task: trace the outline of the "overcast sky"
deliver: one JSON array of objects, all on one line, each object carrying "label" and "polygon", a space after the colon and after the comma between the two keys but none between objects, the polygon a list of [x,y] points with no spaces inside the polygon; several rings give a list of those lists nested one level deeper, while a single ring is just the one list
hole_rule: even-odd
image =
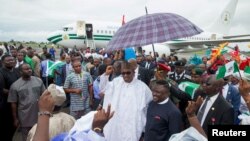
[{"label": "overcast sky", "polygon": [[[46,36],[51,32],[60,28],[64,25],[80,20],[90,19],[95,20],[119,22],[121,23],[122,16],[124,13],[126,21],[128,21],[134,18],[145,14],[145,5],[147,5],[149,13],[160,12],[167,12],[176,13],[188,19],[203,29],[219,16],[220,12],[230,0],[0,0],[1,3],[0,8],[0,41],[9,41],[12,39],[22,41],[46,41]],[[249,7],[250,3],[250,0],[239,0],[234,19],[233,18],[230,34],[250,34],[250,17],[249,19],[250,11]]]}]

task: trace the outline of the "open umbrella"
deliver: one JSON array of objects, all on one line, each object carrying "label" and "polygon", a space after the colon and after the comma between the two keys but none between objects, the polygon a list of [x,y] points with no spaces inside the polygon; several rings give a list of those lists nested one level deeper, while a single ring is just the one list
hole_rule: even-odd
[{"label": "open umbrella", "polygon": [[160,43],[175,39],[192,36],[201,33],[202,31],[201,29],[192,23],[190,21],[179,15],[171,13],[156,13],[152,14],[148,14],[137,18],[132,20],[121,27],[118,30],[108,44],[107,51],[109,51],[126,48],[127,47],[138,47],[147,45],[155,43]]}]

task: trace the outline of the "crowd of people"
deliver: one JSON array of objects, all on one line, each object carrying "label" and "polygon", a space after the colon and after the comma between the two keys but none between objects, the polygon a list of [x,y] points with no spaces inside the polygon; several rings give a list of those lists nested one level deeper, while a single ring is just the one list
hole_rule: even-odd
[{"label": "crowd of people", "polygon": [[[208,64],[210,57],[203,57],[201,64],[193,64],[185,58],[179,58],[174,55],[167,56],[165,55],[155,58],[152,55],[143,53],[136,53],[136,57],[125,60],[125,52],[122,50],[106,53],[102,50],[98,51],[89,48],[85,49],[74,49],[70,51],[66,48],[62,48],[60,52],[56,52],[53,48],[48,51],[47,47],[43,47],[42,53],[37,53],[35,49],[30,47],[17,48],[4,43],[4,49],[0,49],[0,123],[1,133],[5,141],[12,141],[15,132],[21,133],[20,140],[24,141],[29,140],[70,140],[115,141],[154,141],[177,140],[178,135],[182,134],[182,138],[188,140],[182,133],[187,134],[189,130],[198,133],[190,139],[193,140],[206,140],[208,131],[208,125],[238,125],[242,123],[241,118],[238,116],[243,114],[249,116],[250,100],[250,85],[247,81],[250,77],[243,74],[235,74],[219,79],[216,78],[216,70],[222,66],[218,65],[214,70],[214,64]],[[62,97],[55,96],[47,90],[50,85],[55,83],[56,87],[60,87],[62,92],[66,96],[59,103],[55,102]],[[200,86],[191,94],[183,90],[178,86],[184,82],[190,82]],[[52,75],[48,75],[49,63],[61,63],[54,69]],[[88,120],[86,125],[90,124],[87,130],[81,126],[88,116],[93,117]],[[69,109],[68,113],[61,112],[61,109]],[[58,60],[55,54],[59,54],[60,58]]]}]

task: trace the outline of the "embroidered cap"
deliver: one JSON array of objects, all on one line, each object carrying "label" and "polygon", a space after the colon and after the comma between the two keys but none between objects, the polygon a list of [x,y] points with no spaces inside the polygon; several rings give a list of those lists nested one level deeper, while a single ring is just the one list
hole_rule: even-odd
[{"label": "embroidered cap", "polygon": [[51,94],[55,102],[56,107],[57,106],[61,106],[64,102],[66,100],[66,96],[64,91],[63,88],[54,84],[50,84],[48,88],[48,90]]}]

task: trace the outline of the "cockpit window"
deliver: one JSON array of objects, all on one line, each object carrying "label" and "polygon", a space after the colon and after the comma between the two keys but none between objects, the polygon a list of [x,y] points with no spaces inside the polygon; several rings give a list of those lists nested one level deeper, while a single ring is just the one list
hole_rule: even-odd
[{"label": "cockpit window", "polygon": [[70,31],[74,29],[71,27],[65,27],[64,26],[63,31]]}]

